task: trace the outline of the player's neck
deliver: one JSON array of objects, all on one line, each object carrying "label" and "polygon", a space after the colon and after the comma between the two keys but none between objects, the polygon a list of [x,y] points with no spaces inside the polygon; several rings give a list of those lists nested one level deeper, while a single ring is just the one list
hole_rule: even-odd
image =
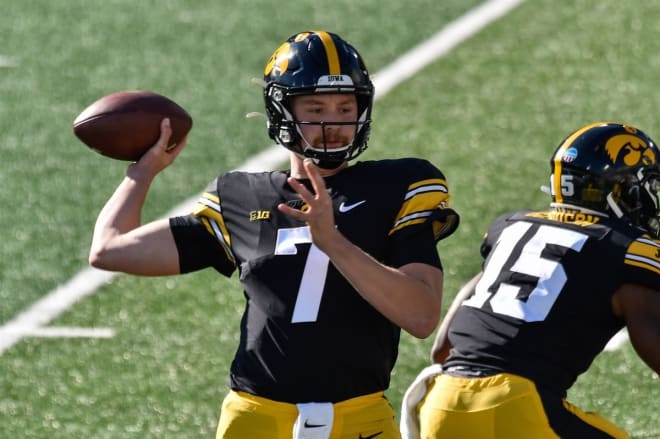
[{"label": "player's neck", "polygon": [[[291,176],[297,179],[309,179],[304,169],[302,160],[299,156],[292,152],[290,156],[291,172]],[[322,177],[326,178],[335,175],[344,169],[348,167],[348,162],[343,162],[339,167],[332,169],[319,168]]]}]

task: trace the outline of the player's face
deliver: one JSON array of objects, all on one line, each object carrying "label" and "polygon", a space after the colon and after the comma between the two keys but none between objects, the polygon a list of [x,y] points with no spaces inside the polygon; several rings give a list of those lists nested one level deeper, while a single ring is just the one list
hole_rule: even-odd
[{"label": "player's face", "polygon": [[304,140],[314,148],[324,148],[331,149],[340,148],[352,143],[356,133],[356,124],[358,112],[357,98],[352,94],[316,94],[293,97],[292,108],[295,119],[300,122],[307,122],[298,125]]}]

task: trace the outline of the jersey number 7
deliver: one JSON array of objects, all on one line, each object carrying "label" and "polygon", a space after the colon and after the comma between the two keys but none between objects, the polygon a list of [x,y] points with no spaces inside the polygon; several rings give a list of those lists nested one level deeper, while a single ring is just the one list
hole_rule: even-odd
[{"label": "jersey number 7", "polygon": [[279,255],[295,255],[298,251],[296,244],[309,243],[311,246],[305,264],[295,303],[291,323],[314,322],[317,318],[323,292],[329,264],[329,257],[313,244],[309,227],[286,228],[279,229],[274,254]]}]

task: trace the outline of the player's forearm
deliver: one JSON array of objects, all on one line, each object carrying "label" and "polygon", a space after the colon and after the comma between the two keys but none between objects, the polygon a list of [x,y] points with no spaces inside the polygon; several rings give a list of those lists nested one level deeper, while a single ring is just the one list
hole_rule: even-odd
[{"label": "player's forearm", "polygon": [[[439,320],[441,309],[442,285],[442,273],[438,269],[420,264],[411,264],[405,267],[406,271],[385,266],[346,239],[342,234],[338,233],[323,250],[330,258],[333,264],[360,294],[367,301],[392,322],[416,337],[425,338],[433,332]],[[429,270],[433,270],[432,276],[427,275]],[[423,269],[428,272],[423,274]]]},{"label": "player's forearm", "polygon": [[113,257],[113,252],[118,253],[118,242],[122,235],[141,226],[141,212],[153,177],[147,177],[139,175],[132,175],[128,174],[117,188],[98,215],[94,230],[89,259],[90,264],[95,266],[104,265]]}]

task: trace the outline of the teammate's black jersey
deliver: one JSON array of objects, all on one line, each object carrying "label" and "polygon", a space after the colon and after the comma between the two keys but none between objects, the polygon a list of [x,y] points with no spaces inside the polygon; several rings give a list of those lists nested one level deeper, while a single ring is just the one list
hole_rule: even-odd
[{"label": "teammate's black jersey", "polygon": [[624,322],[612,313],[612,295],[624,283],[638,284],[660,290],[660,241],[652,239],[640,230],[601,216],[549,211],[545,212],[519,212],[498,218],[491,226],[480,250],[485,259],[482,279],[477,284],[474,295],[463,303],[449,329],[449,339],[453,347],[444,366],[475,365],[524,376],[549,389],[559,389],[563,396],[579,375],[584,372],[613,335],[624,326]]},{"label": "teammate's black jersey", "polygon": [[[231,172],[218,177],[201,197],[193,214],[171,219],[170,223],[178,247],[181,272],[187,272],[211,266],[228,276],[238,267],[246,299],[239,346],[231,367],[231,388],[285,402],[338,401],[386,389],[397,356],[400,330],[363,299],[329,262],[329,258],[311,243],[309,227],[277,211],[279,202],[304,209],[302,201],[286,182],[288,171],[260,173]],[[416,261],[441,268],[433,229],[441,226],[432,219],[449,201],[444,175],[426,160],[400,159],[357,163],[324,180],[333,200],[336,226],[343,235],[377,260],[394,268]]]}]

